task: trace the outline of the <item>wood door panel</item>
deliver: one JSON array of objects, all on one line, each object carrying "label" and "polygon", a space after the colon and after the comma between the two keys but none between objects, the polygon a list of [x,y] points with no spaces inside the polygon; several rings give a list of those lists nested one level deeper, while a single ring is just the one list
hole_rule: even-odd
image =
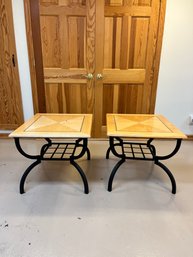
[{"label": "wood door panel", "polygon": [[[78,84],[73,84],[53,83],[48,83],[50,84],[46,84],[46,104],[47,112],[50,113],[87,113],[87,104],[88,106],[87,100],[86,89],[87,85],[85,84],[80,85]],[[84,99],[84,101],[81,100]]]},{"label": "wood door panel", "polygon": [[129,114],[136,113],[140,113],[142,112],[142,108],[143,90],[143,85],[137,85],[125,84],[127,85],[121,84],[119,89],[118,102],[118,113],[131,113]]},{"label": "wood door panel", "polygon": [[[69,68],[85,68],[86,66],[86,19],[85,17],[68,17],[68,34],[69,40],[68,38],[69,52]],[[74,31],[73,32],[73,33],[70,32]],[[65,43],[64,46],[65,48]]]},{"label": "wood door panel", "polygon": [[23,121],[23,111],[22,104],[20,87],[19,76],[17,65],[17,59],[16,54],[14,33],[12,15],[12,8],[10,0],[6,1],[0,1],[0,41],[1,39],[0,48],[0,130],[7,130],[14,129],[21,125]]},{"label": "wood door panel", "polygon": [[138,6],[142,5],[143,6],[151,6],[151,4],[152,0],[105,0],[105,6],[123,6],[121,5],[128,6],[136,5]]},{"label": "wood door panel", "polygon": [[44,6],[53,5],[67,6],[80,5],[84,5],[86,4],[86,0],[41,0],[39,1],[41,5],[46,5]]},{"label": "wood door panel", "polygon": [[61,56],[60,45],[59,26],[60,22],[58,16],[53,16],[49,15],[51,16],[41,16],[40,23],[41,29],[42,49],[44,67],[61,67]]},{"label": "wood door panel", "polygon": [[126,16],[122,17],[105,17],[105,22],[104,45],[104,68],[121,68],[125,69],[132,68],[145,68],[147,54],[148,33],[149,27],[149,18],[137,17],[130,18]]},{"label": "wood door panel", "polygon": [[144,6],[151,6],[152,2],[152,0],[133,0],[133,5]]},{"label": "wood door panel", "polygon": [[57,83],[52,83],[54,84],[48,83],[50,84],[46,84],[45,91],[47,97],[46,98],[46,109],[48,113],[65,113],[66,111],[66,104],[64,92],[63,84]]},{"label": "wood door panel", "polygon": [[51,5],[56,4],[57,5],[59,0],[40,0],[40,3],[43,5]]},{"label": "wood door panel", "polygon": [[140,84],[145,82],[145,79],[146,73],[145,69],[108,69],[104,69],[103,72],[103,77],[104,75],[103,82],[104,83],[108,84],[117,83],[125,83]]},{"label": "wood door panel", "polygon": [[123,5],[123,1],[125,0],[105,0],[105,6],[122,6]]},{"label": "wood door panel", "polygon": [[[58,16],[45,15],[45,16],[42,15],[40,20],[41,28],[42,47],[44,68],[56,68],[54,67],[63,68],[84,68],[86,63],[85,46],[86,48],[86,17],[68,17],[67,19],[63,19]],[[64,35],[63,29],[65,25],[66,27],[65,31],[67,33]],[[61,61],[65,58],[65,62]],[[66,46],[69,51],[66,51]],[[61,30],[58,29],[61,27]]]},{"label": "wood door panel", "polygon": [[131,18],[130,41],[129,47],[130,47],[129,51],[129,55],[128,68],[145,68],[146,65],[147,53],[148,38],[149,26],[150,18],[136,17]]},{"label": "wood door panel", "polygon": [[103,110],[102,125],[105,126],[106,124],[106,114],[109,113],[130,113],[128,114],[137,113],[141,113],[142,109],[143,91],[143,85],[141,84],[136,84],[134,85],[130,84],[104,84],[103,87]]}]

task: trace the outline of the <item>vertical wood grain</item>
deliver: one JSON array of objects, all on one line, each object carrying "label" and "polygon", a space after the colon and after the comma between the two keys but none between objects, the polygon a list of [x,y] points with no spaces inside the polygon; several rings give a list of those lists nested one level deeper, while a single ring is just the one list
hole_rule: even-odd
[{"label": "vertical wood grain", "polygon": [[61,15],[59,16],[60,22],[60,28],[59,32],[60,34],[60,38],[61,42],[64,42],[64,44],[62,44],[60,52],[61,52],[61,68],[66,69],[70,68],[70,64],[69,47],[69,35],[68,20],[67,16]]},{"label": "vertical wood grain", "polygon": [[[95,39],[96,45],[96,56],[95,54],[96,61],[95,59],[96,67],[96,71],[95,69],[96,74],[102,74],[104,66],[104,24],[105,26],[104,19],[104,1],[102,0],[97,0],[96,3],[96,22],[97,20],[96,24],[96,41]],[[100,137],[101,135],[103,111],[103,84],[102,80],[97,80],[95,84],[95,96],[94,117],[94,136],[96,137]]]},{"label": "vertical wood grain", "polygon": [[157,38],[157,42],[156,53],[154,63],[154,73],[152,87],[150,105],[150,113],[154,113],[155,108],[155,104],[157,89],[158,77],[159,73],[159,69],[161,53],[162,43],[164,27],[165,18],[166,6],[166,0],[162,0],[160,4],[159,22],[158,29]]},{"label": "vertical wood grain", "polygon": [[160,5],[160,1],[154,0],[152,0],[152,14],[150,18],[149,32],[148,35],[147,55],[146,70],[145,89],[143,95],[143,106],[142,113],[150,113],[151,97],[151,93],[153,81],[154,72],[154,68],[156,53],[156,47],[158,39],[158,25],[159,17]]},{"label": "vertical wood grain", "polygon": [[133,0],[133,5],[146,6],[150,6],[152,1],[153,0]]},{"label": "vertical wood grain", "polygon": [[[47,111],[66,112],[70,113],[74,112],[78,113],[78,112],[93,113],[94,103],[94,82],[91,80],[87,80],[87,85],[83,85],[81,80],[85,81],[85,74],[91,73],[93,74],[95,70],[95,17],[95,0],[87,0],[87,6],[85,0],[61,0],[52,5],[52,3],[44,1],[44,5],[40,7],[42,46],[43,50],[45,72],[47,71],[45,87],[46,87],[46,101]],[[51,71],[55,70],[55,74],[52,73],[54,80],[49,79],[49,67]],[[81,7],[81,14],[79,13],[79,9],[76,7]],[[69,80],[62,80],[63,76],[65,78],[69,78]],[[84,72],[81,77],[80,71]]]},{"label": "vertical wood grain", "polygon": [[130,40],[131,22],[131,18],[127,16],[123,16],[122,20],[121,39],[121,44],[120,63],[120,68],[122,69],[126,69],[128,68],[129,52],[130,44]]},{"label": "vertical wood grain", "polygon": [[131,68],[145,68],[146,62],[147,45],[148,41],[148,40],[149,18],[138,18],[133,17],[131,21],[131,27],[130,46],[130,50],[129,48],[130,54],[129,59],[129,63],[128,67]]},{"label": "vertical wood grain", "polygon": [[46,108],[48,113],[63,113],[63,101],[61,101],[63,98],[64,93],[63,90],[63,85],[61,84],[46,84],[45,90],[46,92]]},{"label": "vertical wood grain", "polygon": [[69,51],[70,67],[71,68],[73,68],[78,67],[78,63],[77,54],[78,50],[77,37],[77,24],[76,17],[69,17],[68,20],[69,35],[69,44],[70,46]]},{"label": "vertical wood grain", "polygon": [[114,59],[115,63],[114,68],[120,68],[120,59],[121,43],[121,33],[122,19],[119,17],[115,18],[117,19],[114,18],[114,23],[115,29],[114,27],[115,37],[114,35],[115,41],[115,49],[114,47],[115,55],[115,61]]},{"label": "vertical wood grain", "polygon": [[[12,9],[11,0],[0,0],[0,37],[1,41],[0,46],[0,129],[14,129],[23,123],[23,113],[21,95],[18,70],[17,57],[16,53],[14,32],[13,25]],[[14,64],[13,66],[13,61],[12,59],[14,55]]]},{"label": "vertical wood grain", "polygon": [[112,61],[113,55],[112,57],[113,51],[113,18],[111,17],[106,17],[105,20],[104,37],[104,68],[112,68]]},{"label": "vertical wood grain", "polygon": [[[85,40],[86,42],[86,67],[87,73],[91,73],[95,78],[96,70],[95,65],[96,65],[95,61],[96,55],[95,49],[96,49],[95,35],[96,31],[96,4],[95,0],[87,0],[86,5],[86,21],[87,19],[86,26]],[[86,113],[94,113],[94,108],[95,108],[94,104],[95,100],[95,80],[93,79],[87,81],[86,95],[87,99],[86,103],[87,103],[86,109]]]},{"label": "vertical wood grain", "polygon": [[[44,80],[43,65],[42,48],[41,41],[40,26],[39,5],[39,0],[35,0],[31,1],[27,1],[26,4],[27,7],[30,11],[30,15],[31,23],[30,21],[32,37],[33,50],[32,52],[30,47],[28,47],[28,51],[32,57],[31,59],[33,60],[31,64],[29,65],[34,66],[35,66],[36,78],[33,75],[32,78],[36,80],[37,90],[38,101],[38,105],[35,109],[39,112],[46,112],[46,106]],[[27,40],[31,40],[30,36]],[[36,88],[33,88],[33,91],[36,90]],[[34,99],[34,104],[36,103]],[[34,85],[33,83],[32,86]]]},{"label": "vertical wood grain", "polygon": [[39,111],[38,91],[37,82],[36,72],[35,65],[35,56],[33,44],[33,37],[31,27],[32,26],[31,21],[30,5],[29,1],[31,0],[25,0],[24,3],[25,16],[26,26],[26,33],[27,37],[28,53],[29,58],[30,74],[32,94],[33,101],[34,113],[38,113]]},{"label": "vertical wood grain", "polygon": [[41,32],[42,50],[44,67],[49,68],[56,67],[60,67],[61,65],[61,57],[60,46],[59,29],[60,25],[59,18],[58,16],[41,16],[40,20]]},{"label": "vertical wood grain", "polygon": [[[81,74],[77,78],[81,84],[74,82],[62,82],[61,77],[58,86],[54,87],[56,92],[62,92],[62,99],[58,98],[66,112],[79,111],[94,113],[94,136],[101,136],[101,129],[105,122],[105,118],[106,112],[141,113],[149,113],[154,105],[156,93],[156,83],[154,79],[158,74],[157,63],[159,62],[156,58],[160,48],[157,44],[160,39],[158,36],[158,21],[164,14],[159,17],[159,0],[66,0],[50,1],[48,0],[43,2],[44,8],[41,10],[46,10],[46,15],[48,15],[48,10],[44,9],[51,6],[55,17],[58,17],[60,45],[59,46],[61,58],[60,68],[56,74],[67,74],[71,80],[73,75],[72,71],[80,74],[80,69],[84,70],[83,75],[90,73],[94,75],[94,80],[87,80],[87,84],[82,84],[81,79]],[[136,77],[134,82],[123,82],[120,85],[120,78],[133,70],[138,77],[138,69],[143,69],[145,76],[145,83]],[[114,78],[114,83],[108,84],[102,80],[96,80],[96,74],[111,74],[111,71]],[[77,11],[80,6],[86,10],[85,14],[81,11],[81,15]],[[59,102],[56,106],[59,111]],[[62,8],[55,8],[60,5]],[[164,32],[160,30],[160,35]],[[66,44],[61,43],[65,40]],[[105,69],[109,69],[107,73]]]}]

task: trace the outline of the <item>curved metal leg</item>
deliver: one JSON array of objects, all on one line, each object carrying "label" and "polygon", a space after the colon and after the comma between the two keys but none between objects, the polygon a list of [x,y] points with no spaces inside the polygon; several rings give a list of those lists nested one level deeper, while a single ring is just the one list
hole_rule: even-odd
[{"label": "curved metal leg", "polygon": [[40,161],[42,160],[38,159],[28,167],[24,173],[20,181],[20,194],[21,194],[25,193],[24,188],[24,184],[27,177],[31,170],[40,163],[42,162]]},{"label": "curved metal leg", "polygon": [[90,158],[91,154],[90,156],[90,151],[87,147],[86,151],[87,153],[87,160],[90,160],[91,156]]},{"label": "curved metal leg", "polygon": [[125,161],[124,157],[123,159],[122,159],[117,163],[113,169],[109,178],[108,187],[108,191],[111,192],[112,190],[112,185],[114,177],[118,169]]},{"label": "curved metal leg", "polygon": [[176,183],[172,173],[171,172],[165,165],[157,160],[156,159],[155,164],[158,165],[160,167],[166,172],[170,179],[172,186],[172,193],[175,194],[176,192]]},{"label": "curved metal leg", "polygon": [[79,165],[72,159],[71,158],[70,162],[77,170],[79,173],[82,179],[84,186],[84,190],[85,194],[88,194],[89,193],[89,189],[87,179],[83,171]]},{"label": "curved metal leg", "polygon": [[111,148],[109,147],[107,150],[106,155],[106,159],[109,159],[109,155],[110,155]]}]

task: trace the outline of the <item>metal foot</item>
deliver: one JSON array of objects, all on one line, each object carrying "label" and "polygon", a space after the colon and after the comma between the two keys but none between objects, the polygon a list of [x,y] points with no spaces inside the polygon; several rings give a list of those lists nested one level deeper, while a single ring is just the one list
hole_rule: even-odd
[{"label": "metal foot", "polygon": [[125,159],[121,159],[115,166],[112,171],[109,179],[108,186],[108,191],[111,192],[112,190],[112,185],[114,177],[118,169],[125,161]]},{"label": "metal foot", "polygon": [[86,151],[87,153],[87,160],[90,160],[91,158],[90,151],[87,147]]},{"label": "metal foot", "polygon": [[24,188],[24,184],[27,177],[31,170],[40,163],[41,163],[41,160],[39,159],[37,160],[28,167],[24,173],[20,181],[20,194],[21,194],[25,193]]},{"label": "metal foot", "polygon": [[162,168],[167,174],[169,176],[172,186],[172,193],[175,194],[176,194],[176,183],[172,173],[171,172],[165,165],[157,160],[155,160],[155,164]]},{"label": "metal foot", "polygon": [[84,186],[84,193],[87,194],[89,193],[89,189],[87,179],[83,171],[79,165],[72,159],[71,158],[70,162],[77,170],[79,173],[82,179]]},{"label": "metal foot", "polygon": [[110,155],[111,148],[109,147],[107,150],[106,155],[106,159],[109,159],[109,155]]}]

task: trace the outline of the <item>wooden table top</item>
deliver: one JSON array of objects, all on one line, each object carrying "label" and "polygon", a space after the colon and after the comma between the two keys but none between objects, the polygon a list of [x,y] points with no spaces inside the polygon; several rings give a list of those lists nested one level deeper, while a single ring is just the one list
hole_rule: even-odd
[{"label": "wooden table top", "polygon": [[91,136],[92,118],[92,114],[54,114],[42,113],[38,113],[33,116],[30,120],[26,122],[14,131],[8,136],[12,137],[35,138],[88,138]]},{"label": "wooden table top", "polygon": [[110,136],[124,137],[139,138],[150,138],[179,139],[185,139],[187,136],[178,129],[163,116],[161,115],[139,114],[107,114],[107,135]]}]

